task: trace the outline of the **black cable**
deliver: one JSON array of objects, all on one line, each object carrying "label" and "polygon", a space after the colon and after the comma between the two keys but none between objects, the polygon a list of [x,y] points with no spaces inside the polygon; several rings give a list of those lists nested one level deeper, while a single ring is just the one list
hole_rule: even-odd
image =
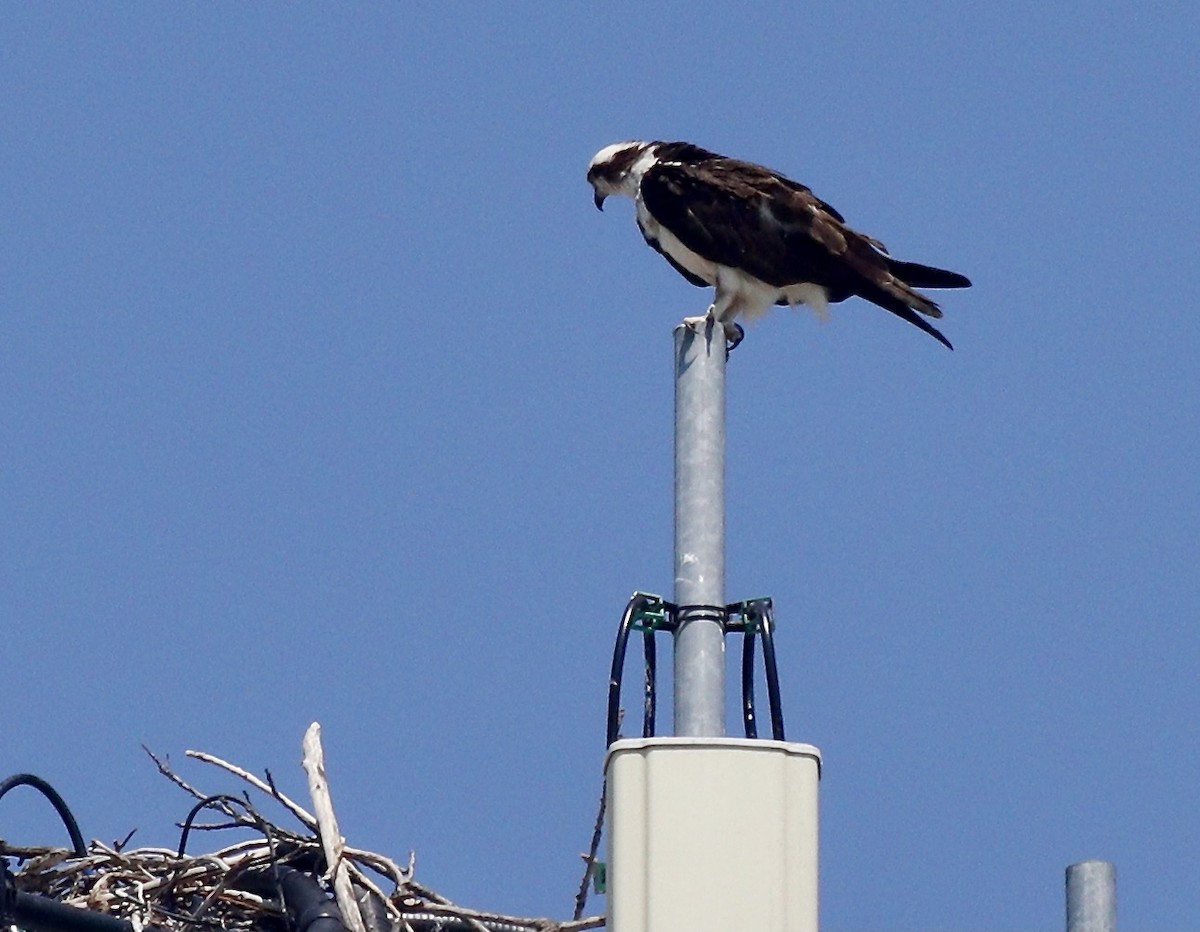
[{"label": "black cable", "polygon": [[[131,922],[116,917],[65,904],[44,896],[18,891],[15,886],[15,878],[8,870],[6,862],[0,859],[0,927],[14,926],[26,932],[135,932]],[[11,788],[6,780],[0,787]]]},{"label": "black cable", "polygon": [[618,738],[620,711],[620,690],[629,631],[637,604],[643,598],[641,593],[635,593],[628,602],[619,624],[610,675],[607,715],[606,747],[611,745]]},{"label": "black cable", "polygon": [[298,932],[347,932],[342,914],[337,905],[311,876],[294,868],[276,864],[268,868],[247,871],[243,878],[249,891],[268,890],[279,892],[290,926]]},{"label": "black cable", "polygon": [[774,623],[772,602],[766,599],[761,617],[763,651],[768,697],[770,707],[773,738],[778,741],[786,741],[781,703],[779,680],[773,638]]},{"label": "black cable", "polygon": [[[205,808],[219,802],[227,804],[233,803],[243,808],[267,841],[269,860],[268,875],[276,880],[272,890],[282,901],[286,900],[285,890],[279,879],[278,871],[285,869],[278,862],[275,840],[270,825],[253,807],[247,800],[227,794],[214,794],[200,800],[192,807],[183,823],[177,856],[182,859],[186,850],[187,841],[196,816]],[[189,918],[195,920],[210,901],[206,899]]]},{"label": "black cable", "polygon": [[773,637],[774,629],[773,603],[769,597],[727,605],[728,615],[739,615],[742,621],[726,623],[726,633],[740,631],[744,634],[742,658],[742,707],[746,738],[757,739],[757,714],[754,695],[754,669],[755,637],[761,633],[764,669],[773,740],[784,741],[785,737],[777,663]]},{"label": "black cable", "polygon": [[15,915],[16,895],[15,878],[10,872],[6,858],[0,858],[0,927],[6,928],[15,925]]},{"label": "black cable", "polygon": [[33,774],[21,773],[9,777],[0,783],[0,799],[16,786],[27,785],[37,789],[54,807],[67,830],[76,857],[83,858],[87,855],[86,848],[76,820],[59,793],[43,779]]},{"label": "black cable", "polygon": [[187,842],[194,820],[203,809],[217,802],[235,803],[245,809],[261,830],[262,821],[246,801],[238,797],[227,794],[214,794],[198,801],[189,812],[183,823],[177,854],[179,858],[184,857]]},{"label": "black cable", "polygon": [[757,739],[757,729],[754,690],[755,625],[749,621],[743,623],[743,640],[741,673],[742,677],[742,705],[745,736],[750,739]]},{"label": "black cable", "polygon": [[[777,663],[773,637],[774,623],[772,599],[764,598],[721,606],[699,605],[680,606],[637,592],[629,600],[619,624],[610,675],[607,724],[607,746],[611,746],[619,736],[621,687],[630,631],[639,627],[643,632],[644,662],[644,684],[643,737],[653,737],[656,725],[656,646],[654,635],[659,628],[671,632],[691,621],[710,620],[719,622],[725,634],[738,631],[743,632],[742,673],[742,712],[746,738],[757,739],[758,735],[754,682],[755,639],[761,632],[764,669],[773,739],[783,741],[785,737]],[[652,605],[665,617],[648,624],[642,617]],[[740,616],[741,621],[730,621],[731,616]]]},{"label": "black cable", "polygon": [[654,737],[656,726],[656,654],[655,630],[649,628],[643,631],[644,667],[645,675],[644,692],[643,738]]},{"label": "black cable", "polygon": [[619,737],[621,689],[629,635],[632,630],[639,629],[643,632],[644,672],[643,703],[643,737],[652,737],[655,731],[656,709],[656,677],[657,665],[655,635],[658,630],[673,632],[676,627],[676,605],[663,601],[660,597],[636,591],[628,602],[619,624],[610,675],[606,739],[609,747]]},{"label": "black cable", "polygon": [[[662,604],[658,598],[636,591],[627,604],[619,625],[610,675],[607,722],[606,747],[611,745],[619,737],[621,686],[628,639],[636,618],[649,606],[656,604]],[[647,713],[653,726],[653,696],[647,695]],[[653,672],[653,648],[647,656],[646,670],[648,674]],[[653,638],[653,628],[644,629],[649,640]],[[653,692],[653,684],[647,684],[647,692]],[[646,722],[644,717],[644,731]]]}]

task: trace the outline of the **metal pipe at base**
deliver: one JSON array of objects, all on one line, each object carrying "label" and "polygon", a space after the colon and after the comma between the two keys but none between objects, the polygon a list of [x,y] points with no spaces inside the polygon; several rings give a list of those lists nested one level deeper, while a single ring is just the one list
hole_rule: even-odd
[{"label": "metal pipe at base", "polygon": [[674,330],[675,366],[675,526],[674,601],[679,608],[674,653],[674,731],[677,736],[714,737],[724,736],[724,485],[726,345],[723,327],[710,321],[700,329],[683,323]]},{"label": "metal pipe at base", "polygon": [[1100,860],[1088,860],[1070,865],[1066,869],[1066,932],[1116,932],[1116,872],[1114,863]]}]

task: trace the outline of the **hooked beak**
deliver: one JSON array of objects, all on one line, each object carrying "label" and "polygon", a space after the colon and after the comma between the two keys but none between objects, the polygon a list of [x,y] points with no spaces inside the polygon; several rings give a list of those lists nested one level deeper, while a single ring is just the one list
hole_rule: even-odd
[{"label": "hooked beak", "polygon": [[597,209],[603,211],[603,206],[606,196],[602,194],[597,190],[594,194],[594,203]]}]

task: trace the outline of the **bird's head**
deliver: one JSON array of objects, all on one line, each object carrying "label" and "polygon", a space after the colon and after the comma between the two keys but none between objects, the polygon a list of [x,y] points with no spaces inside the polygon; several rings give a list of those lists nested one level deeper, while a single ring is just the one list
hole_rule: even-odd
[{"label": "bird's head", "polygon": [[594,189],[594,202],[597,208],[602,210],[604,200],[610,195],[621,194],[635,198],[642,173],[653,163],[653,143],[638,141],[626,141],[612,144],[601,149],[592,159],[588,167],[587,179]]}]

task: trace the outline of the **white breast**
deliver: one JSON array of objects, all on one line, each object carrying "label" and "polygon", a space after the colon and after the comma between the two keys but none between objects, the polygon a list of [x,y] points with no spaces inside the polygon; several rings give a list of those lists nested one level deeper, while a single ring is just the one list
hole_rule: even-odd
[{"label": "white breast", "polygon": [[657,242],[662,251],[688,272],[716,288],[712,310],[719,320],[731,320],[741,317],[749,321],[761,315],[778,302],[783,301],[790,305],[808,304],[823,320],[828,310],[827,290],[813,283],[797,283],[781,288],[770,285],[742,270],[718,264],[697,254],[682,243],[677,236],[658,222],[645,206],[639,191],[634,199],[639,226],[646,237]]},{"label": "white breast", "polygon": [[716,285],[718,270],[717,264],[698,255],[687,247],[670,231],[659,224],[644,205],[639,193],[636,202],[638,223],[644,234],[657,242],[662,250],[681,266],[694,275],[711,285]]}]

